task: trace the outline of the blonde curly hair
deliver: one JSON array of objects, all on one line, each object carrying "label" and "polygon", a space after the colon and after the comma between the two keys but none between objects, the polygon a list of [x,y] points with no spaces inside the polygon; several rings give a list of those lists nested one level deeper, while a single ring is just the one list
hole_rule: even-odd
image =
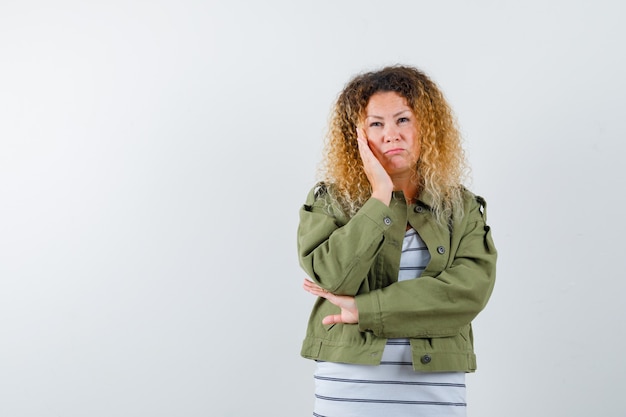
[{"label": "blonde curly hair", "polygon": [[324,156],[320,168],[321,180],[329,185],[329,192],[341,210],[351,218],[371,196],[372,189],[364,171],[357,144],[357,126],[362,125],[369,100],[377,92],[395,92],[404,98],[416,117],[421,143],[421,151],[414,170],[414,180],[420,192],[430,194],[433,203],[431,208],[437,220],[446,223],[452,215],[461,215],[463,192],[462,182],[468,173],[459,131],[453,114],[442,93],[433,81],[421,71],[413,67],[396,65],[358,75],[348,82],[335,103],[330,119],[328,132],[323,151]]}]

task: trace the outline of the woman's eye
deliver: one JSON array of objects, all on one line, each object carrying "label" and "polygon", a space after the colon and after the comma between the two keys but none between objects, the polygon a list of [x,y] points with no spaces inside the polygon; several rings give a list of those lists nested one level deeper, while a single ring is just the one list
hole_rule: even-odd
[{"label": "woman's eye", "polygon": [[411,120],[407,117],[402,117],[398,119],[398,123],[406,123],[410,121]]},{"label": "woman's eye", "polygon": [[373,122],[369,124],[369,127],[378,127],[382,126],[382,123],[380,122]]}]

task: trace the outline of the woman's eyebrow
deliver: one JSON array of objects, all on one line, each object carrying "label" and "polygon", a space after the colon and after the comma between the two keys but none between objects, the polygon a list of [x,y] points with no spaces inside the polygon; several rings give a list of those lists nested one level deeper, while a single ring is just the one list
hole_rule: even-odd
[{"label": "woman's eyebrow", "polygon": [[[410,112],[411,111],[410,109],[406,109],[396,113],[396,114],[393,115],[393,117],[396,117],[406,112]],[[385,117],[374,115],[367,115],[366,118],[375,118],[382,119]]]}]

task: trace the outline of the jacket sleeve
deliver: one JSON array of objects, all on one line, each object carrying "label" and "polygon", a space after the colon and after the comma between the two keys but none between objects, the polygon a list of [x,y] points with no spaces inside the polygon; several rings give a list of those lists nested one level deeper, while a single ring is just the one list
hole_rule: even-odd
[{"label": "jacket sleeve", "polygon": [[314,188],[309,194],[306,202],[300,210],[300,219],[297,238],[299,261],[301,266],[311,279],[323,288],[335,294],[356,295],[384,241],[384,231],[389,228],[391,210],[383,203],[375,199],[368,200],[354,216],[348,220],[334,214],[330,196],[321,187]]},{"label": "jacket sleeve", "polygon": [[436,273],[426,271],[420,278],[393,283],[387,287],[356,296],[356,300],[359,313],[359,330],[370,331],[380,337],[443,337],[457,335],[462,328],[469,324],[485,306],[492,292],[494,286],[497,254],[491,235],[490,227],[486,225],[484,215],[484,200],[472,197],[472,204],[466,208],[465,219],[454,226],[460,230],[454,230],[452,234],[461,233],[459,237],[452,239],[451,249],[455,249],[454,256],[443,271]]}]

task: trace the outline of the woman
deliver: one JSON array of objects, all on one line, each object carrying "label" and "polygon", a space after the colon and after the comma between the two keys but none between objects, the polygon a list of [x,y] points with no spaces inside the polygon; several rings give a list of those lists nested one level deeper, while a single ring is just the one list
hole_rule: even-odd
[{"label": "woman", "polygon": [[300,263],[311,279],[304,279],[304,289],[319,297],[313,307],[301,353],[304,357],[316,360],[316,395],[314,415],[328,417],[365,416],[464,416],[466,412],[464,375],[476,369],[471,322],[487,303],[495,281],[496,251],[486,222],[485,201],[462,186],[465,164],[460,135],[449,107],[437,86],[419,69],[405,66],[394,66],[355,76],[339,95],[332,115],[323,168],[323,180],[311,190],[300,212],[298,247]]}]

